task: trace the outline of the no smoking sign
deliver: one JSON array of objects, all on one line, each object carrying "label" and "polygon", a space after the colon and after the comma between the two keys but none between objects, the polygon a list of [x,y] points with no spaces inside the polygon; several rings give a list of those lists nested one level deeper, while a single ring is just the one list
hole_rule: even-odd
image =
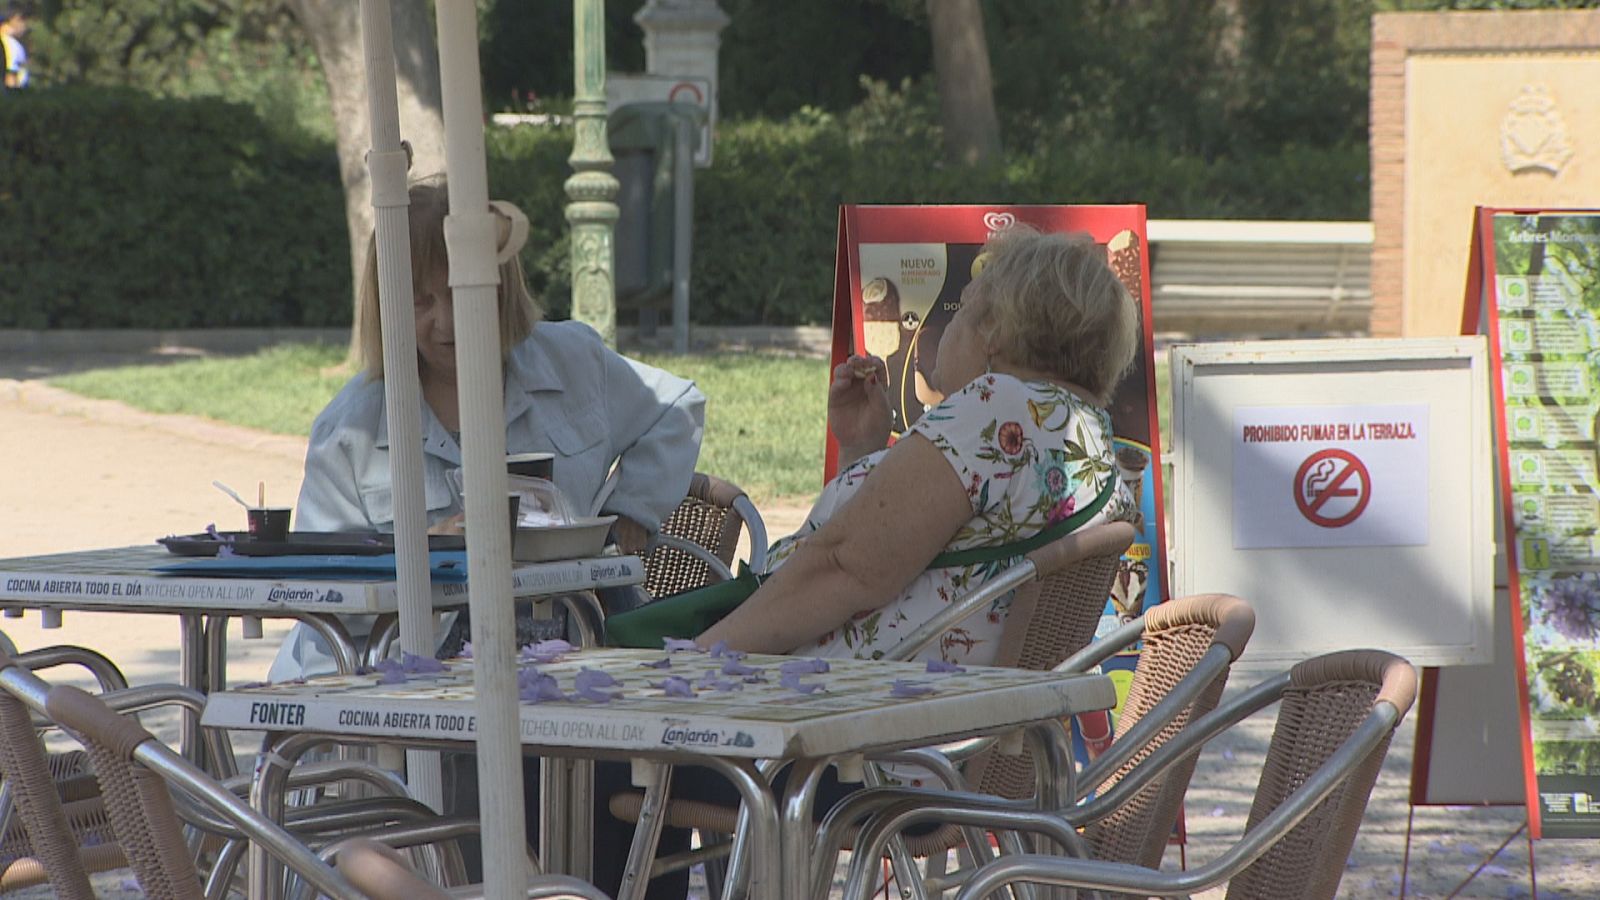
[{"label": "no smoking sign", "polygon": [[1295,501],[1300,512],[1312,524],[1326,528],[1340,528],[1356,520],[1367,507],[1372,495],[1371,476],[1362,461],[1350,452],[1339,449],[1325,449],[1312,454],[1299,467],[1294,480]]}]

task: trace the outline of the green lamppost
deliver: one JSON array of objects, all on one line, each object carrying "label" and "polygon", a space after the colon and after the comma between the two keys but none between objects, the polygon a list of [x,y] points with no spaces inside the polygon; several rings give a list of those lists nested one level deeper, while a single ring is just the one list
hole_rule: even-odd
[{"label": "green lamppost", "polygon": [[616,328],[613,235],[620,210],[615,202],[620,185],[611,172],[613,160],[608,144],[603,0],[574,0],[575,54],[574,148],[569,161],[575,173],[564,183],[569,200],[565,210],[571,233],[572,317],[595,328],[608,345],[614,346]]}]

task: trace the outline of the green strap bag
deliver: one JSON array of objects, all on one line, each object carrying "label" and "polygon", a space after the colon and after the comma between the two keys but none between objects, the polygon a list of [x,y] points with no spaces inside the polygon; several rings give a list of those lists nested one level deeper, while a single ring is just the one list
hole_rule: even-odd
[{"label": "green strap bag", "polygon": [[[634,610],[610,616],[606,619],[606,640],[610,646],[645,649],[660,649],[664,638],[690,639],[708,629],[734,610],[755,591],[768,576],[755,574],[742,564],[735,579],[657,599]],[[1027,539],[1002,545],[943,552],[930,561],[929,569],[946,568],[1001,561],[1025,554],[1079,529],[1103,509],[1114,492],[1117,479],[1109,475],[1106,484],[1093,501],[1064,520],[1049,526]]]}]

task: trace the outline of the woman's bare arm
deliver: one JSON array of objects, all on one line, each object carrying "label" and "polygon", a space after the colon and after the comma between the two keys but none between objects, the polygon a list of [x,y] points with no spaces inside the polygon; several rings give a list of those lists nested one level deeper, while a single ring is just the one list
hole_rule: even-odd
[{"label": "woman's bare arm", "polygon": [[972,503],[958,475],[930,440],[913,432],[896,443],[836,516],[808,538],[763,586],[735,612],[696,639],[705,646],[723,640],[731,647],[751,652],[782,653],[820,638],[857,614],[881,608],[899,595],[973,515]]}]

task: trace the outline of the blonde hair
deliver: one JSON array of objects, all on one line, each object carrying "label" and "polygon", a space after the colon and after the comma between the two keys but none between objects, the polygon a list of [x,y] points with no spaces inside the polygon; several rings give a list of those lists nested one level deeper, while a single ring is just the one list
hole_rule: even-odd
[{"label": "blonde hair", "polygon": [[1010,362],[1053,375],[1085,389],[1103,405],[1109,402],[1113,391],[1134,360],[1140,340],[1140,318],[1137,304],[1110,268],[1105,251],[1086,234],[1041,233],[1022,225],[993,235],[982,253],[983,269],[970,285],[980,303],[981,329],[996,354]]},{"label": "blonde hair", "polygon": [[[409,234],[414,291],[420,291],[423,277],[448,265],[443,224],[449,210],[447,186],[442,176],[413,183],[409,189]],[[518,256],[513,254],[499,269],[499,331],[503,358],[529,335],[544,312],[527,289],[523,269]],[[382,334],[379,310],[376,233],[369,237],[365,268],[358,298],[359,310],[358,346],[362,369],[374,380],[382,380],[384,367]],[[510,231],[510,224],[502,218],[498,239],[506,241]]]}]

